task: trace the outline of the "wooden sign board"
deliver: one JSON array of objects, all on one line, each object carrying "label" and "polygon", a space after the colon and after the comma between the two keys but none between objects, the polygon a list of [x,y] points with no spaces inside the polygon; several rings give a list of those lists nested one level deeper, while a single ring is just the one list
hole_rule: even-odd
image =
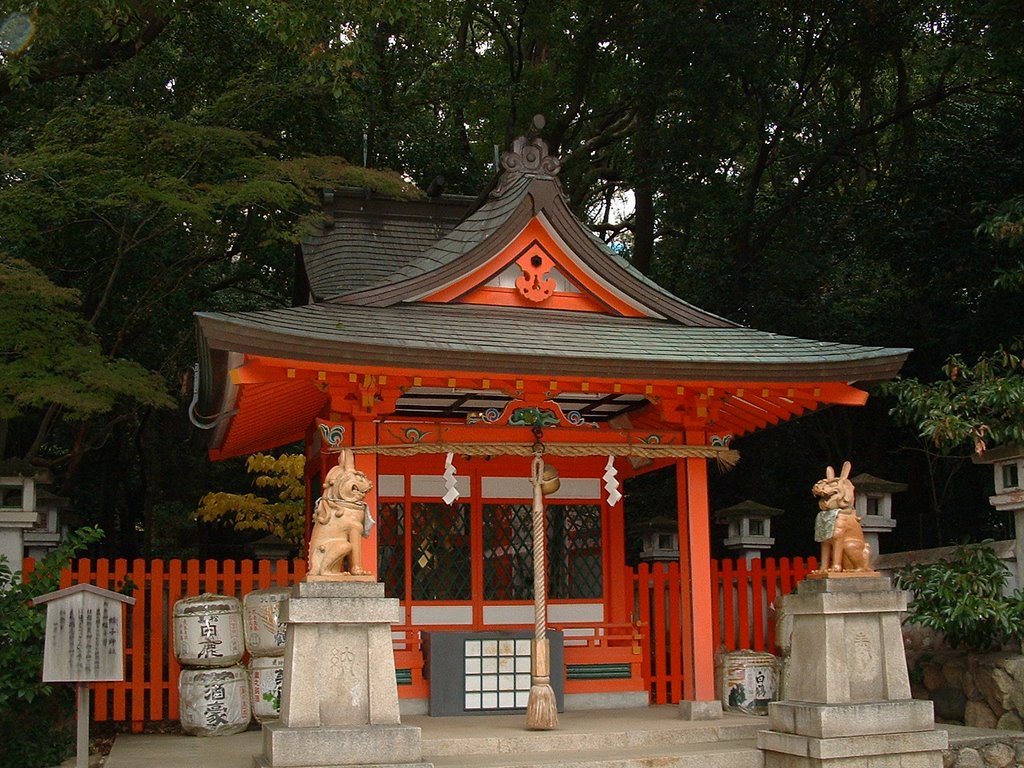
[{"label": "wooden sign board", "polygon": [[80,584],[37,597],[33,601],[34,605],[47,604],[47,617],[44,650],[43,682],[69,682],[120,681],[124,679],[123,646],[123,604],[134,604],[136,599],[88,584]]}]

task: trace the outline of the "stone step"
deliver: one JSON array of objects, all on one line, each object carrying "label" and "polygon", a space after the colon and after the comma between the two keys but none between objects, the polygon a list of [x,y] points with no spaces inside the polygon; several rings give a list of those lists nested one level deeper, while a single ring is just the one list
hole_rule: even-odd
[{"label": "stone step", "polygon": [[[443,718],[433,718],[422,726],[422,742],[425,759],[477,755],[539,755],[547,752],[564,753],[611,749],[672,749],[694,745],[719,745],[724,742],[755,741],[758,731],[768,727],[766,718],[727,714],[720,720],[693,722],[680,720],[674,707],[653,707],[626,718],[611,712],[566,713],[562,715],[560,728],[548,731],[525,731],[522,715],[452,719],[450,726]],[[404,723],[419,724],[415,718],[405,718]]]},{"label": "stone step", "polygon": [[590,748],[585,750],[525,752],[495,755],[475,754],[433,756],[425,755],[424,759],[431,762],[435,768],[764,768],[763,754],[751,738],[727,743],[706,743],[645,746]]},{"label": "stone step", "polygon": [[727,713],[719,720],[687,721],[680,718],[678,707],[657,706],[638,710],[570,712],[561,713],[559,728],[547,731],[526,731],[524,715],[500,715],[447,718],[404,718],[403,723],[422,726],[423,761],[432,762],[436,768],[586,768],[763,768],[762,754],[756,747],[756,733],[767,727],[767,718]]}]

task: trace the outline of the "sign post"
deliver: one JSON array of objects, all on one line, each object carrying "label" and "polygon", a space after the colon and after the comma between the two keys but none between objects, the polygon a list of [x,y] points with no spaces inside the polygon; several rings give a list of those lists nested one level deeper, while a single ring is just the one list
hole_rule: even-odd
[{"label": "sign post", "polygon": [[34,605],[47,604],[47,616],[44,646],[43,682],[75,682],[77,689],[77,751],[76,768],[87,768],[89,755],[89,682],[124,680],[123,639],[123,605],[135,604],[135,598],[87,584],[77,585],[36,597],[33,601]]}]

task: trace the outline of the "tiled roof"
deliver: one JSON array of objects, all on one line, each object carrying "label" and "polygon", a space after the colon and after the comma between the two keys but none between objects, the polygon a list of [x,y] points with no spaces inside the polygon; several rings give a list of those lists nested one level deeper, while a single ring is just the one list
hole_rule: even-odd
[{"label": "tiled roof", "polygon": [[[242,374],[248,355],[320,366],[398,373],[398,377],[475,375],[520,377],[671,386],[707,382],[707,396],[723,381],[736,386],[712,408],[696,405],[687,416],[738,435],[780,421],[827,402],[864,402],[836,392],[796,395],[771,385],[850,385],[892,379],[911,350],[835,343],[788,337],[742,327],[681,300],[640,273],[598,239],[570,210],[543,142],[520,141],[502,160],[505,171],[496,189],[480,201],[452,196],[409,201],[382,200],[355,190],[338,191],[325,211],[325,222],[303,242],[303,257],[313,303],[301,307],[242,313],[197,313],[199,332],[201,414],[211,431],[212,451],[224,457],[301,440],[311,420],[325,408],[332,396],[321,382],[290,373],[287,381]],[[619,305],[605,304],[610,314],[535,306],[504,306],[440,301],[479,284],[507,263],[505,250],[524,233],[552,241],[564,268],[596,295],[602,290],[623,300]],[[761,394],[742,394],[744,382],[766,384]]]},{"label": "tiled roof", "polygon": [[565,376],[622,377],[668,380],[745,379],[759,381],[877,381],[895,376],[910,350],[842,344],[789,337],[741,327],[689,327],[670,320],[611,317],[599,314],[473,305],[401,304],[390,307],[366,307],[327,302],[294,308],[242,313],[198,313],[200,328],[209,346],[250,354],[327,363],[374,365],[431,370],[456,370]]},{"label": "tiled roof", "polygon": [[351,190],[335,192],[336,202],[327,211],[328,220],[303,240],[302,249],[305,270],[314,299],[321,300],[364,289],[392,278],[454,227],[470,208],[473,198],[461,197],[429,198],[412,201],[399,201],[368,197]]},{"label": "tiled roof", "polygon": [[491,196],[453,229],[417,258],[413,259],[379,282],[338,297],[341,302],[383,307],[402,301],[413,301],[454,281],[482,265],[514,239],[535,215],[542,215],[586,267],[645,307],[651,316],[672,318],[687,325],[706,326],[733,326],[732,322],[695,307],[670,293],[630,266],[582,225],[570,211],[557,181],[547,176],[523,175],[505,189],[500,196]]},{"label": "tiled roof", "polygon": [[429,273],[462,257],[497,231],[519,207],[530,185],[529,177],[523,177],[500,198],[490,198],[463,220],[448,233],[428,248],[418,257],[389,277],[385,282],[390,285]]}]

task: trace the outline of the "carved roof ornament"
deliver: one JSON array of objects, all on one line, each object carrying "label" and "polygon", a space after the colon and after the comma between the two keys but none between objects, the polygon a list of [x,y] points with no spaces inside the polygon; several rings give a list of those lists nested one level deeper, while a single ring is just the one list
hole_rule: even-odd
[{"label": "carved roof ornament", "polygon": [[535,115],[528,135],[518,137],[513,143],[512,149],[503,153],[501,157],[502,172],[492,196],[499,197],[520,178],[526,175],[554,177],[560,172],[560,159],[550,154],[547,142],[540,138],[538,134],[547,123],[543,115]]}]

